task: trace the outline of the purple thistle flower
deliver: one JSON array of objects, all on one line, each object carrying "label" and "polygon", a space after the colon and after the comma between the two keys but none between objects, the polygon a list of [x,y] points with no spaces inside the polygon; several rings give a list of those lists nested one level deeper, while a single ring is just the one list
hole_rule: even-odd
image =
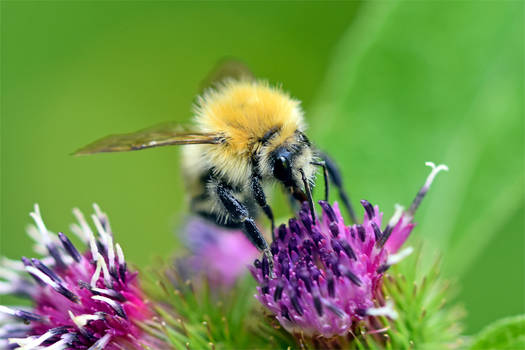
[{"label": "purple thistle flower", "polygon": [[246,273],[246,266],[250,265],[259,254],[256,248],[248,240],[241,230],[224,229],[199,217],[190,217],[183,232],[184,232],[187,245],[192,255],[177,261],[179,272],[184,275],[182,277],[188,278],[197,273],[206,276],[210,283],[215,286],[220,286],[231,287],[240,277]]},{"label": "purple thistle flower", "polygon": [[256,298],[274,315],[287,331],[304,335],[329,338],[334,336],[347,334],[355,327],[357,322],[365,320],[370,316],[387,316],[393,318],[397,315],[389,302],[382,306],[378,303],[384,300],[380,288],[384,272],[393,264],[412,252],[411,246],[399,252],[398,251],[409,235],[414,226],[412,220],[415,212],[437,173],[442,170],[448,170],[445,165],[436,166],[430,162],[426,164],[432,167],[432,171],[408,211],[404,212],[402,207],[396,205],[396,212],[385,228],[381,229],[383,215],[377,207],[364,200],[360,201],[365,210],[363,223],[350,226],[345,225],[337,204],[331,206],[325,201],[319,201],[322,211],[322,218],[314,223],[311,218],[309,206],[304,204],[297,217],[290,219],[287,226],[282,224],[276,231],[276,238],[271,247],[273,255],[273,271],[265,256],[262,261],[256,260],[251,270],[258,284]]},{"label": "purple thistle flower", "polygon": [[113,236],[107,216],[94,204],[95,212],[92,218],[97,231],[96,237],[78,208],[73,211],[79,223],[72,225],[72,230],[90,249],[84,253],[79,252],[67,236],[62,233],[55,235],[48,231],[41,217],[38,205],[35,205],[35,210],[30,214],[37,225],[28,229],[29,235],[37,241],[36,251],[45,256],[40,259],[28,259],[24,257],[20,263],[5,259],[0,271],[0,276],[6,281],[0,282],[0,293],[22,295],[30,298],[33,304],[32,308],[14,308],[0,305],[0,348],[41,349],[143,349],[142,345],[152,345],[155,341],[143,333],[137,323],[149,320],[153,316],[145,300],[137,280],[137,273],[129,271],[121,248],[118,244],[113,244]]}]

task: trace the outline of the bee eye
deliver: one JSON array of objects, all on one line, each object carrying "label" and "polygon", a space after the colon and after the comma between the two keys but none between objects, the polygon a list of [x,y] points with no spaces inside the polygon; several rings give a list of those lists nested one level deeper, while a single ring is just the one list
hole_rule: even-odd
[{"label": "bee eye", "polygon": [[273,172],[274,172],[274,176],[279,180],[284,182],[288,182],[291,178],[291,173],[290,164],[287,158],[283,156],[278,156],[275,160]]}]

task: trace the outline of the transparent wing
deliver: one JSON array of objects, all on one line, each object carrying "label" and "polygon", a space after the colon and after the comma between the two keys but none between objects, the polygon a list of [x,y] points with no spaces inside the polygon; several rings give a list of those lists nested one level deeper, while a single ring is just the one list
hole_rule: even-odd
[{"label": "transparent wing", "polygon": [[201,91],[214,86],[222,82],[226,79],[230,79],[239,80],[243,79],[252,80],[256,80],[254,75],[247,65],[240,61],[235,59],[228,58],[220,60],[214,68],[206,78],[202,81],[201,86]]},{"label": "transparent wing", "polygon": [[120,152],[140,150],[148,148],[173,145],[196,144],[218,144],[222,142],[222,138],[220,134],[185,131],[180,124],[174,123],[164,123],[152,127],[135,132],[123,134],[109,135],[83,147],[72,154],[77,155],[83,155],[106,152]]}]

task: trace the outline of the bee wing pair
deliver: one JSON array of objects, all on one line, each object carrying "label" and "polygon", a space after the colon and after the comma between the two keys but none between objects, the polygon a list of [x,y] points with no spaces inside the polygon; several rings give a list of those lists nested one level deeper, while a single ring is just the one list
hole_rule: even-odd
[{"label": "bee wing pair", "polygon": [[[180,124],[169,122],[161,124],[135,132],[123,134],[110,135],[100,139],[74,152],[74,155],[87,155],[96,153],[111,152],[122,152],[131,151],[163,146],[191,144],[219,144],[223,140],[220,134],[185,131]],[[203,82],[201,90],[211,87],[227,79],[255,79],[249,68],[241,62],[235,60],[227,59],[218,63],[216,67]]]},{"label": "bee wing pair", "polygon": [[218,144],[222,142],[221,135],[214,133],[203,133],[187,131],[182,130],[180,124],[170,122],[161,124],[135,132],[123,134],[110,135],[100,139],[76,151],[73,155],[85,155],[106,152],[123,152],[163,146],[191,144]]}]

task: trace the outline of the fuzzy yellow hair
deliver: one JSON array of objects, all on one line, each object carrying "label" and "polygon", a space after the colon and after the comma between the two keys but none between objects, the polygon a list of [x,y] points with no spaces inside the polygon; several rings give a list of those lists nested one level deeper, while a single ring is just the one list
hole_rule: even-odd
[{"label": "fuzzy yellow hair", "polygon": [[278,88],[270,86],[267,82],[246,80],[242,81],[229,80],[220,85],[217,89],[211,89],[199,98],[195,111],[195,119],[201,131],[206,132],[219,133],[224,135],[228,144],[228,152],[234,155],[241,155],[252,151],[257,142],[270,130],[274,128],[279,128],[279,132],[275,139],[272,139],[272,143],[279,144],[283,143],[294,134],[296,130],[302,130],[304,126],[303,117],[300,107],[300,103]]}]

